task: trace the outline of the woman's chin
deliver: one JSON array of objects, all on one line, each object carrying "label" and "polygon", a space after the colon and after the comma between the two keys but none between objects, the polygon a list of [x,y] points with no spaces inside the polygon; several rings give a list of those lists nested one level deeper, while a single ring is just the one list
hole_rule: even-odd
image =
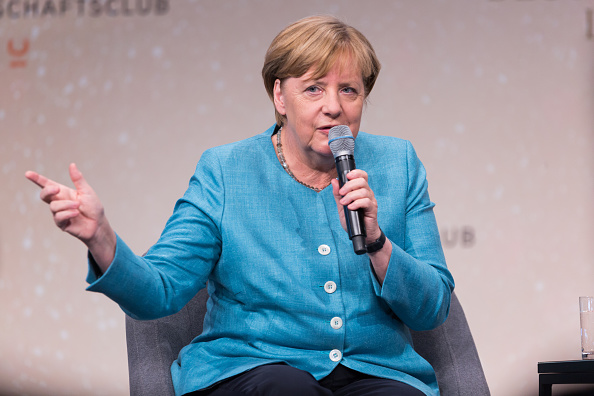
[{"label": "woman's chin", "polygon": [[334,160],[333,159],[333,155],[328,145],[324,146],[323,146],[316,150],[315,151],[317,154],[323,157]]}]

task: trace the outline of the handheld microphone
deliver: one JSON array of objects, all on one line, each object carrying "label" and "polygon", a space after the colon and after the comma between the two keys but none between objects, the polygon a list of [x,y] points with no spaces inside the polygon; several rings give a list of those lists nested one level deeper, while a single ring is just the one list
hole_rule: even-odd
[{"label": "handheld microphone", "polygon": [[[346,176],[350,171],[356,169],[354,158],[354,154],[355,140],[349,127],[345,125],[339,125],[331,128],[328,135],[329,139],[328,143],[336,162],[336,166],[340,187],[342,187],[348,180]],[[355,253],[359,255],[363,254],[367,252],[365,242],[366,232],[363,217],[363,213],[361,209],[353,211],[344,206],[344,211],[349,238],[352,242]]]}]

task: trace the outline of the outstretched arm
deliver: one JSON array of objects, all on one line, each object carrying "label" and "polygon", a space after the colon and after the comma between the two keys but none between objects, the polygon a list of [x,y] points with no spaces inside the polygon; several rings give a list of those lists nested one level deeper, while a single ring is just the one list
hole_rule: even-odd
[{"label": "outstretched arm", "polygon": [[59,228],[81,240],[88,248],[101,270],[105,272],[114,258],[116,247],[116,236],[105,215],[103,205],[94,191],[86,181],[74,163],[69,166],[70,177],[74,185],[74,189],[58,183],[44,176],[32,171],[27,171],[24,176],[42,188],[40,198],[48,204],[53,215],[54,221]]}]

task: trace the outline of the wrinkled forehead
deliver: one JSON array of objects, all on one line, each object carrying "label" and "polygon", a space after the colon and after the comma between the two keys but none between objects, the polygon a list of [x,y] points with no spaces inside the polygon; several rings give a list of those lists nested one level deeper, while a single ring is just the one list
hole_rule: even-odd
[{"label": "wrinkled forehead", "polygon": [[333,72],[350,79],[355,79],[363,81],[362,71],[356,56],[351,51],[341,51],[343,52],[338,52],[312,65],[303,75],[298,77],[310,80],[320,79]]}]

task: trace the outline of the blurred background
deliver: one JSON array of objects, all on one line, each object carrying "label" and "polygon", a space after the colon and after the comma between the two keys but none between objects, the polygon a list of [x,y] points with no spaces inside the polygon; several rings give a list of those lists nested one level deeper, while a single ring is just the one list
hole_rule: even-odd
[{"label": "blurred background", "polygon": [[578,296],[594,294],[594,0],[483,0],[317,1],[281,2],[270,0],[217,1],[213,0],[16,0],[0,2],[0,367],[0,395],[128,395],[124,314],[108,298],[85,291],[86,247],[54,226],[47,206],[38,199],[39,189],[23,177],[26,170],[35,170],[63,183],[69,183],[68,164],[75,161],[104,203],[111,224],[139,255],[156,241],[178,197],[182,195],[204,149],[259,134],[274,123],[274,112],[259,75],[266,49],[275,35],[290,22],[314,14],[333,14],[359,29],[373,43],[383,67],[364,113],[362,131],[410,139],[428,170],[429,186],[447,258],[494,396],[536,395],[538,361],[581,359]]}]

